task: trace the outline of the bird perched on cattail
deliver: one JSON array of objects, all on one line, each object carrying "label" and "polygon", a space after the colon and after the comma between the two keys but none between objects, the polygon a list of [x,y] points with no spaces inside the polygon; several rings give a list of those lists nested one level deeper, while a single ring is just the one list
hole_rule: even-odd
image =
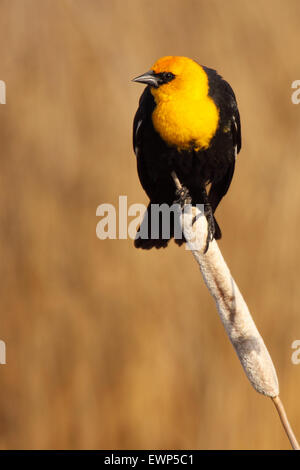
[{"label": "bird perched on cattail", "polygon": [[[210,240],[221,238],[221,231],[214,217],[214,213],[223,196],[227,193],[234,172],[236,156],[241,147],[241,135],[240,118],[235,95],[230,85],[214,70],[201,65],[188,57],[168,56],[158,60],[148,72],[137,77],[133,81],[148,85],[141,96],[133,127],[133,143],[136,156],[138,173],[140,181],[150,200],[142,226],[147,220],[148,236],[141,236],[141,225],[135,240],[135,246],[146,249],[165,247],[174,234],[172,227],[167,237],[160,231],[157,237],[151,237],[151,204],[166,204],[170,206],[179,199],[181,203],[188,199],[193,205],[204,204],[208,225],[207,250]],[[182,186],[182,190],[178,191],[174,179],[175,174]],[[175,239],[176,243],[180,244],[185,240]]]}]

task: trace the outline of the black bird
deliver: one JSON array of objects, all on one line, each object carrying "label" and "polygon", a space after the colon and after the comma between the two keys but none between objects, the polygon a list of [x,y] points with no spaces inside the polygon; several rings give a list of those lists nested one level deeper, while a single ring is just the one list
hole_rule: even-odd
[{"label": "black bird", "polygon": [[[151,217],[150,204],[166,204],[170,206],[180,197],[181,201],[188,196],[192,204],[205,204],[205,212],[208,222],[208,231],[207,248],[210,240],[221,238],[221,231],[213,214],[221,200],[228,190],[233,176],[236,157],[241,147],[241,133],[240,118],[235,95],[230,85],[214,70],[200,65],[191,59],[185,57],[167,56],[158,60],[150,71],[133,80],[147,85],[140,99],[133,126],[133,145],[136,156],[139,179],[150,200],[146,215],[135,239],[135,246],[144,249],[165,247],[174,234],[172,219],[170,233],[166,236],[160,228],[157,238],[151,238]],[[183,187],[183,191],[179,194],[174,181],[175,173]],[[143,226],[147,221],[147,239],[143,234]],[[174,240],[180,245],[184,242],[184,238]]]}]

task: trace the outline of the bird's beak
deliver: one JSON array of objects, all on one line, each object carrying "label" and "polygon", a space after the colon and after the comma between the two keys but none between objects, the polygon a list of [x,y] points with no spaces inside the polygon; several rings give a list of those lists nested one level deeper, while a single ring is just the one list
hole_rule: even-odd
[{"label": "bird's beak", "polygon": [[154,71],[150,70],[144,74],[137,77],[132,80],[133,82],[137,82],[146,84],[152,86],[156,88],[159,86],[159,78],[156,76]]}]

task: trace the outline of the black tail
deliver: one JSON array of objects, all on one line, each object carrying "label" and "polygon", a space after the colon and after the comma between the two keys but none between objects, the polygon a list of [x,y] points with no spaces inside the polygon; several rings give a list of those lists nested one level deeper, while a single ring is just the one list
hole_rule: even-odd
[{"label": "black tail", "polygon": [[[169,240],[174,237],[174,227],[176,227],[176,237],[175,241],[180,247],[185,241],[184,237],[179,228],[179,221],[177,221],[176,216],[171,210],[170,214],[169,223],[168,222],[167,232],[162,233],[163,229],[162,215],[160,212],[157,221],[152,221],[151,218],[151,203],[150,203],[145,214],[142,222],[137,232],[134,244],[136,248],[149,249],[154,248],[163,248],[167,247]],[[155,236],[152,235],[155,233]]]},{"label": "black tail", "polygon": [[214,218],[215,231],[214,238],[217,240],[221,239],[222,235],[221,229],[220,228],[215,218],[214,216]]}]

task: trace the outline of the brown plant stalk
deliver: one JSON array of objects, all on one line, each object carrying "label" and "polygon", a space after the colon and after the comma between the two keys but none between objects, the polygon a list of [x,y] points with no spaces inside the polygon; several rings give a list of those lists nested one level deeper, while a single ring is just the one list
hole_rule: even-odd
[{"label": "brown plant stalk", "polygon": [[[299,445],[287,418],[283,405],[279,397],[279,386],[276,371],[269,353],[261,336],[253,320],[246,303],[241,294],[237,285],[232,277],[228,267],[215,240],[210,242],[208,250],[205,254],[207,231],[207,220],[202,209],[186,203],[183,207],[180,223],[187,242],[186,246],[192,253],[199,267],[208,290],[215,300],[218,312],[227,334],[234,348],[246,374],[250,382],[257,392],[270,397],[273,401],[281,420],[283,426],[292,446],[296,450],[300,449]],[[172,175],[178,191],[183,189],[174,171]]]}]

